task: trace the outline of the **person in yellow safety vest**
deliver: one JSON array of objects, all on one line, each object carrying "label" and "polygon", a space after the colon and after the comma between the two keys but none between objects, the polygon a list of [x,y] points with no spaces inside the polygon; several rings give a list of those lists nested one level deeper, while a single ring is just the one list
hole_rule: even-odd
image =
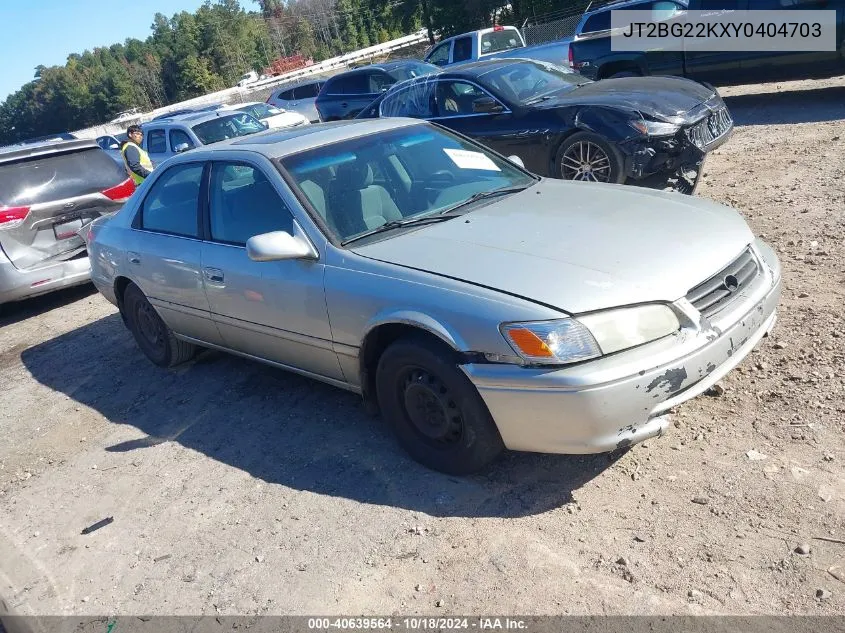
[{"label": "person in yellow safety vest", "polygon": [[155,169],[148,155],[141,147],[143,136],[140,126],[136,125],[131,125],[127,130],[128,139],[121,148],[121,152],[127,173],[136,186],[140,185],[145,179]]}]

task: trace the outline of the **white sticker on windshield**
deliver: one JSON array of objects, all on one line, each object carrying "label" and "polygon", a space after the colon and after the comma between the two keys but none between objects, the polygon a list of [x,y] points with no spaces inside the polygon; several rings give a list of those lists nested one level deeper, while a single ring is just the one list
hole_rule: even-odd
[{"label": "white sticker on windshield", "polygon": [[442,149],[449,157],[453,161],[456,166],[462,169],[472,169],[490,171],[501,171],[499,167],[487,156],[480,152],[447,148]]}]

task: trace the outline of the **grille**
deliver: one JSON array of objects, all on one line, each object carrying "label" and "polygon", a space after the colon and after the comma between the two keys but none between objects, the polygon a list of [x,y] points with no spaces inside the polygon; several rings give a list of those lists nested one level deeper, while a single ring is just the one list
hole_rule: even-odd
[{"label": "grille", "polygon": [[756,259],[749,248],[727,266],[709,279],[695,287],[687,293],[686,299],[706,317],[711,316],[731,303],[734,299],[738,298],[742,290],[752,283],[759,273],[759,267]]},{"label": "grille", "polygon": [[699,148],[703,149],[715,142],[730,131],[733,125],[733,121],[728,111],[727,107],[723,106],[715,111],[708,117],[688,129],[688,133],[690,140]]}]

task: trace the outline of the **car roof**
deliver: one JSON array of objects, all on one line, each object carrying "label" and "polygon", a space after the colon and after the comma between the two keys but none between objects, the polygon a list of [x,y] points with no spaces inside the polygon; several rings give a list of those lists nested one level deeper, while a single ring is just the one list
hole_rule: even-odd
[{"label": "car roof", "polygon": [[358,73],[372,69],[377,69],[387,71],[413,64],[416,65],[429,65],[429,63],[422,60],[412,59],[394,60],[396,61],[373,64],[369,64],[343,72],[333,76],[328,79],[334,79],[340,77]]},{"label": "car roof", "polygon": [[76,139],[78,140],[58,141],[46,141],[24,145],[13,145],[0,148],[0,164],[18,161],[39,156],[69,152],[85,149],[100,149],[98,143],[93,139]]},{"label": "car roof", "polygon": [[[585,11],[585,16],[603,12],[609,10],[617,9],[630,5],[641,4],[649,0],[611,0],[610,2]],[[689,0],[674,0],[681,4],[688,6]]]},{"label": "car roof", "polygon": [[[206,122],[224,116],[230,116],[234,114],[231,110],[219,110],[190,112],[174,116],[168,119],[163,119],[153,124],[157,126],[163,126],[175,124],[179,124],[194,125]],[[146,124],[146,127],[151,127],[152,125]]]},{"label": "car roof", "polygon": [[315,77],[313,78],[301,79],[286,83],[281,84],[273,89],[274,92],[280,90],[282,91],[287,90],[301,86],[310,84],[315,83],[325,83],[328,78],[326,77]]},{"label": "car roof", "polygon": [[216,152],[235,149],[254,152],[271,159],[280,158],[316,148],[341,142],[350,139],[414,125],[431,125],[422,120],[398,117],[360,120],[344,120],[307,126],[264,131],[249,135],[226,140],[192,151],[191,155],[195,157],[204,152]]},{"label": "car roof", "polygon": [[526,58],[510,57],[508,58],[497,58],[477,61],[466,63],[451,67],[436,75],[441,78],[445,77],[471,77],[476,78],[489,72],[502,68],[529,61],[536,61]]}]

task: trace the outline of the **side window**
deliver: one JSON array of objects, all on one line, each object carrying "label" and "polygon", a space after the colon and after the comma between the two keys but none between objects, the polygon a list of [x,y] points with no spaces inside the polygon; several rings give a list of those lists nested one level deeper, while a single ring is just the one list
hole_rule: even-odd
[{"label": "side window", "polygon": [[280,92],[277,97],[277,98],[282,100],[289,101],[294,99],[294,89],[289,89]]},{"label": "side window", "polygon": [[581,32],[584,33],[590,33],[608,30],[611,28],[611,11],[602,11],[591,16],[586,22]]},{"label": "side window", "polygon": [[385,73],[381,72],[373,72],[368,75],[368,92],[372,94],[377,94],[390,87],[395,81]]},{"label": "side window", "polygon": [[327,94],[340,95],[367,94],[369,90],[369,82],[367,74],[361,72],[344,76],[340,76],[333,79],[326,90]]},{"label": "side window", "polygon": [[165,131],[160,129],[156,129],[147,131],[147,150],[150,154],[167,153],[167,147],[165,135]]},{"label": "side window", "polygon": [[182,144],[187,144],[189,149],[194,148],[195,145],[187,133],[182,130],[174,129],[169,132],[170,140],[170,146],[175,151],[178,146]]},{"label": "side window", "polygon": [[198,237],[198,202],[203,170],[203,163],[189,163],[171,167],[157,179],[144,200],[141,211],[141,229],[194,238]]},{"label": "side window", "polygon": [[472,84],[460,81],[437,81],[436,100],[440,117],[462,116],[475,113],[473,106],[474,101],[481,97],[490,97],[484,91]]},{"label": "side window", "polygon": [[429,56],[427,61],[432,64],[448,64],[451,44],[451,40],[441,44],[433,50]]},{"label": "side window", "polygon": [[472,55],[472,39],[469,37],[462,37],[454,40],[453,58],[453,62],[462,62],[471,59]]},{"label": "side window", "polygon": [[437,115],[432,82],[424,82],[410,86],[386,97],[381,104],[379,114],[383,117],[406,117],[427,119]]},{"label": "side window", "polygon": [[211,238],[215,241],[238,245],[245,245],[246,241],[253,236],[273,231],[293,232],[293,219],[290,212],[269,181],[260,169],[243,164],[216,162],[212,165],[209,201]]},{"label": "side window", "polygon": [[310,84],[305,84],[296,88],[295,93],[297,99],[306,99],[315,98],[319,92],[320,84],[316,83]]}]

